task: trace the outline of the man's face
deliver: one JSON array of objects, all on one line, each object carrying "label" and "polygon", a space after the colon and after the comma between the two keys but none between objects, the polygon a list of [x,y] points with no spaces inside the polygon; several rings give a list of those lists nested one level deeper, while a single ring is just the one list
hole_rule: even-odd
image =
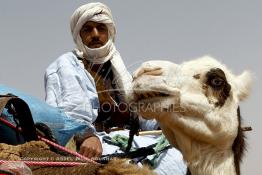
[{"label": "man's face", "polygon": [[92,21],[87,21],[83,26],[80,31],[80,35],[83,42],[87,47],[92,48],[98,48],[106,44],[108,40],[108,30],[105,24],[101,23],[94,22]]}]

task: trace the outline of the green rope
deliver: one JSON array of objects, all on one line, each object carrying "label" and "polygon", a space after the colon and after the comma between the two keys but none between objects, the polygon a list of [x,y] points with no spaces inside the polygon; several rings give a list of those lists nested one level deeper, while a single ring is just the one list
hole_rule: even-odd
[{"label": "green rope", "polygon": [[155,153],[153,157],[150,161],[152,168],[156,168],[158,161],[158,159],[163,149],[164,150],[168,145],[169,147],[169,143],[168,141],[162,133],[160,137],[157,141],[157,145],[154,148],[156,155]]},{"label": "green rope", "polygon": [[[153,168],[156,168],[158,161],[158,159],[161,153],[165,148],[169,146],[169,142],[168,141],[163,134],[158,138],[156,146],[153,148],[155,152],[155,153],[151,159],[149,159],[150,166]],[[126,151],[125,150],[128,144],[128,139],[129,137],[118,134],[114,136],[111,140],[114,144],[119,146],[122,151]],[[131,150],[136,150],[133,148],[131,148]]]},{"label": "green rope", "polygon": [[[118,134],[116,134],[113,138],[112,136],[112,140],[111,140],[114,144],[119,146],[122,151],[125,151],[128,144],[128,141],[129,137]],[[130,149],[133,150],[133,148]]]}]

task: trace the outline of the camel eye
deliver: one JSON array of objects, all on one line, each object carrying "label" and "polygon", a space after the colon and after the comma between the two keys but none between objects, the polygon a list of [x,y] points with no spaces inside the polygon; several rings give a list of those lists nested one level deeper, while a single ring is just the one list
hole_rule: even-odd
[{"label": "camel eye", "polygon": [[212,79],[211,82],[211,86],[215,87],[219,87],[223,86],[225,82],[222,78],[216,77]]}]

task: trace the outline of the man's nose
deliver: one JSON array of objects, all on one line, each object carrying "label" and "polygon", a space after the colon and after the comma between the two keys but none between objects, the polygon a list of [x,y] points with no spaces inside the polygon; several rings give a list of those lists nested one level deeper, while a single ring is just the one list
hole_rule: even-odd
[{"label": "man's nose", "polygon": [[97,28],[93,28],[92,35],[94,37],[100,36],[99,35],[99,30],[98,32]]}]

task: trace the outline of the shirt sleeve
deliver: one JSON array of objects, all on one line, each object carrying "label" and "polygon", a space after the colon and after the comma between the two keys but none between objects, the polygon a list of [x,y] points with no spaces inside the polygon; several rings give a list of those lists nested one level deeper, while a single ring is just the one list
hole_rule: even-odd
[{"label": "shirt sleeve", "polygon": [[[65,112],[69,116],[74,118],[82,122],[86,122],[94,130],[95,130],[92,124],[97,118],[98,103],[98,98],[97,93],[91,90],[96,88],[89,88],[84,86],[94,86],[92,82],[88,78],[83,80],[83,77],[79,76],[77,72],[74,67],[65,66],[58,69],[54,72],[50,74],[45,73],[45,82],[46,98],[46,102],[52,106],[57,107]],[[82,82],[85,81],[85,83]]]},{"label": "shirt sleeve", "polygon": [[46,94],[45,99],[46,103],[54,107],[58,107],[57,96],[56,94],[60,93],[57,91],[59,90],[58,83],[58,76],[55,74],[53,74],[49,75],[45,74],[45,96]]}]

